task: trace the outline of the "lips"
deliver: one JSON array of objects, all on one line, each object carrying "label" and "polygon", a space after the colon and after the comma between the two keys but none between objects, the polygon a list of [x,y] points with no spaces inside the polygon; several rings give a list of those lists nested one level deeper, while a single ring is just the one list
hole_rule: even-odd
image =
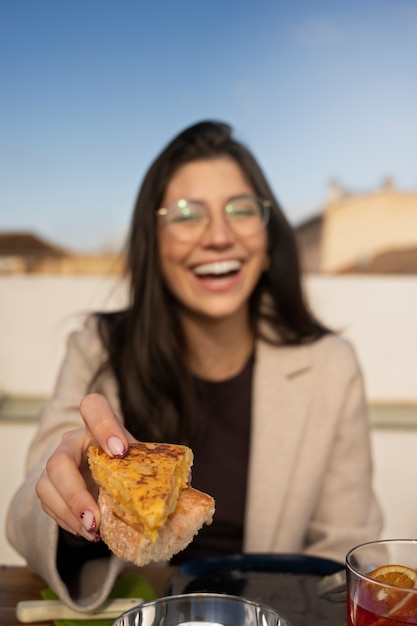
[{"label": "lips", "polygon": [[208,263],[198,265],[193,268],[193,271],[197,276],[202,277],[208,276],[215,277],[222,277],[229,274],[238,272],[242,266],[242,262],[238,260],[234,259],[230,260],[219,261]]}]

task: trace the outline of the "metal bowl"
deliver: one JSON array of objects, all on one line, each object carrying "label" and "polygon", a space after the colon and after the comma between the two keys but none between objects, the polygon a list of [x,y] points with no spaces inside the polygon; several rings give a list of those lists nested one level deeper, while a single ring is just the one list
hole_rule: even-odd
[{"label": "metal bowl", "polygon": [[213,626],[292,626],[287,618],[275,610],[265,605],[241,597],[223,594],[207,593],[193,593],[164,597],[144,603],[124,613],[113,622],[113,626],[199,626],[203,623]]}]

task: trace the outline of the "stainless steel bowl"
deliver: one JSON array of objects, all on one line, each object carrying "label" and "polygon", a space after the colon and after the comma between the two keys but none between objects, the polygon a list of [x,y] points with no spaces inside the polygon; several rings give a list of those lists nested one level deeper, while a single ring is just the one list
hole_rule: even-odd
[{"label": "stainless steel bowl", "polygon": [[113,622],[113,626],[199,626],[203,623],[213,626],[292,626],[286,617],[275,610],[265,605],[237,596],[209,593],[193,593],[164,597],[144,603],[124,613]]}]

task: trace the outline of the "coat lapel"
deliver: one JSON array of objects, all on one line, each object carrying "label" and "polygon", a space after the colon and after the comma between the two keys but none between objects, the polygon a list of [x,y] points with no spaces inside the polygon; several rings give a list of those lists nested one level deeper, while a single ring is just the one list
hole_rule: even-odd
[{"label": "coat lapel", "polygon": [[309,409],[310,394],[301,384],[302,374],[310,365],[308,346],[274,347],[260,340],[257,346],[253,386],[252,425],[245,526],[245,552],[266,552],[270,551],[277,533],[290,486],[300,440]]}]

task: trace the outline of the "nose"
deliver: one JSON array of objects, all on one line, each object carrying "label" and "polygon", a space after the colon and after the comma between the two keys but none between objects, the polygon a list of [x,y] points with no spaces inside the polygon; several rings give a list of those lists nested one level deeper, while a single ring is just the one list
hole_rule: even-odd
[{"label": "nose", "polygon": [[213,212],[210,216],[210,218],[203,235],[201,242],[203,246],[219,247],[219,248],[231,246],[235,240],[234,234],[223,212]]}]

